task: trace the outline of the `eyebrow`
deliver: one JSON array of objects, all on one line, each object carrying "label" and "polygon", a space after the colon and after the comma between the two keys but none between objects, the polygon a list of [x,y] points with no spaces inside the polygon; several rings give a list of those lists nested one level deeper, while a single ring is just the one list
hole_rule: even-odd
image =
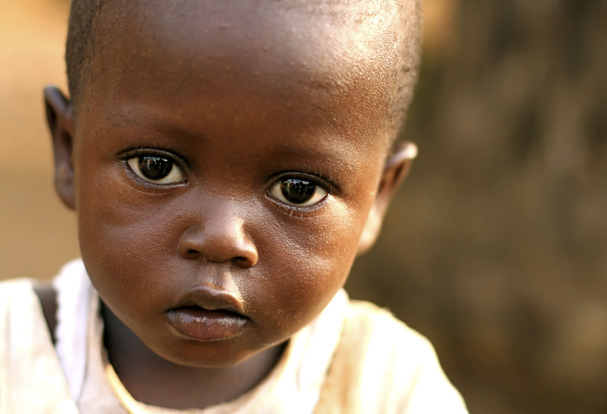
[{"label": "eyebrow", "polygon": [[[316,170],[309,160],[317,160],[330,164],[329,172],[334,176],[355,173],[355,168],[351,165],[352,155],[360,152],[355,145],[348,140],[338,136],[333,132],[328,131],[314,146],[310,144],[308,137],[293,138],[282,140],[276,138],[271,148],[272,156],[276,158],[290,158],[296,160],[304,169],[308,164],[311,171]],[[194,132],[185,128],[173,120],[178,114],[160,116],[151,108],[144,106],[126,104],[119,108],[115,107],[105,112],[112,128],[121,129],[138,129],[152,133],[159,142],[175,138],[192,139],[203,142],[209,140],[202,130]]]},{"label": "eyebrow", "polygon": [[[317,150],[302,146],[292,145],[279,145],[272,147],[272,155],[278,158],[287,158],[297,160],[293,163],[304,169],[309,169],[310,172],[319,173],[325,172],[330,175],[328,178],[347,175],[356,173],[351,163],[351,157],[347,156],[352,152],[339,145],[328,146],[323,150]],[[323,171],[318,171],[317,165],[324,162]]]}]

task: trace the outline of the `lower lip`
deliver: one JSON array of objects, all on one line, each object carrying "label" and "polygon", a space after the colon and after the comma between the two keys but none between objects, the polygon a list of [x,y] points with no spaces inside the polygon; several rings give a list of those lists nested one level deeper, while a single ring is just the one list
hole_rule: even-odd
[{"label": "lower lip", "polygon": [[212,341],[226,339],[240,334],[245,330],[248,319],[242,316],[232,312],[220,310],[206,310],[202,308],[193,306],[174,309],[168,312],[169,323],[180,333],[186,337],[200,341]]}]

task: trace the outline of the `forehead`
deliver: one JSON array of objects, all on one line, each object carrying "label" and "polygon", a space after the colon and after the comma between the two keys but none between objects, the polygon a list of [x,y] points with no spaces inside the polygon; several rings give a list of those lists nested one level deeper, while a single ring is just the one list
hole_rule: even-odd
[{"label": "forehead", "polygon": [[196,94],[211,89],[232,88],[237,85],[258,97],[296,97],[303,92],[313,96],[330,94],[346,103],[364,96],[369,104],[366,110],[385,111],[392,94],[398,54],[391,10],[383,10],[389,2],[381,2],[381,7],[370,1],[355,1],[350,4],[327,5],[323,2],[271,1],[229,1],[109,1],[97,21],[90,79],[103,86],[105,93],[138,94],[162,84],[164,88],[180,94]]},{"label": "forehead", "polygon": [[[93,60],[104,73],[134,69],[141,70],[140,66],[148,66],[149,70],[163,75],[163,69],[191,69],[191,73],[211,71],[218,71],[234,78],[271,72],[272,79],[264,78],[264,89],[269,93],[280,93],[287,86],[305,86],[306,81],[317,85],[307,85],[341,90],[356,82],[376,93],[387,86],[395,75],[398,47],[391,11],[368,6],[376,3],[365,0],[339,7],[312,1],[307,6],[293,1],[264,1],[220,1],[111,1],[100,16],[96,32],[97,40]],[[181,83],[185,79],[173,79]],[[391,2],[381,2],[385,6]]]},{"label": "forehead", "polygon": [[[315,59],[308,64],[325,65],[342,69],[354,64],[360,70],[374,64],[375,71],[387,67],[386,63],[398,56],[397,31],[397,11],[393,2],[366,0],[335,1],[309,0],[304,2],[295,0],[255,0],[141,1],[133,0],[128,2],[106,0],[106,7],[99,13],[95,33],[102,50],[117,44],[127,46],[132,39],[151,45],[173,41],[172,47],[175,55],[194,51],[211,53],[208,58],[224,57],[236,51],[243,58],[259,58],[266,60],[281,54],[290,55],[294,63],[304,64],[310,57]],[[141,58],[145,55],[146,49],[140,51]]]}]

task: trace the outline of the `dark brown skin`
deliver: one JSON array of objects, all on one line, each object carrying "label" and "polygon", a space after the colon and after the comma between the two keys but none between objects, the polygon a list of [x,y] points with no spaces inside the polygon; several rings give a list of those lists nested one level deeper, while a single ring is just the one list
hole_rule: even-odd
[{"label": "dark brown skin", "polygon": [[[390,30],[372,36],[331,23],[331,19],[257,2],[184,2],[169,9],[161,3],[132,1],[104,23],[113,37],[102,39],[92,64],[92,75],[79,102],[77,123],[72,118],[72,104],[55,88],[46,89],[48,118],[54,141],[57,191],[65,203],[77,212],[82,256],[92,281],[104,304],[105,339],[110,361],[129,392],[140,402],[174,408],[202,408],[235,398],[255,386],[274,366],[287,340],[319,314],[343,285],[356,255],[373,244],[392,194],[405,176],[411,160],[402,146],[386,161],[390,139],[385,114],[391,92],[389,78],[381,69],[390,64],[389,52],[381,54]],[[195,303],[221,322],[197,322],[185,328],[174,320],[175,311]],[[281,191],[281,185],[303,183],[315,194],[303,202]],[[151,180],[144,162],[157,160],[171,172],[160,180]]]}]

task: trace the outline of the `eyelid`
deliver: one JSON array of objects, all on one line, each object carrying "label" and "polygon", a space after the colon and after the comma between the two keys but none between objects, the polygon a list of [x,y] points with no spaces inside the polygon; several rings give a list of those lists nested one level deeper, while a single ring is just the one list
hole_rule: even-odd
[{"label": "eyelid", "polygon": [[309,200],[301,203],[291,202],[281,193],[282,191],[281,187],[284,180],[279,180],[272,185],[268,191],[268,195],[284,204],[288,205],[290,207],[294,207],[304,209],[313,207],[321,203],[327,197],[328,193],[324,188],[316,183],[310,182],[314,187],[314,191],[311,195]]},{"label": "eyelid", "polygon": [[268,180],[268,189],[275,183],[282,179],[288,178],[301,179],[310,181],[317,185],[321,186],[328,194],[334,194],[339,193],[340,189],[338,185],[334,181],[320,173],[313,173],[297,171],[288,170],[279,172],[271,176]]},{"label": "eyelid", "polygon": [[174,152],[158,148],[148,147],[138,147],[136,148],[128,149],[118,154],[117,157],[123,160],[126,160],[130,158],[137,157],[152,156],[165,157],[175,161],[184,168],[188,170],[190,169],[190,165],[185,158]]},{"label": "eyelid", "polygon": [[[161,149],[144,147],[129,149],[118,154],[119,159],[121,159],[127,169],[139,181],[144,183],[145,185],[160,188],[179,186],[188,182],[187,173],[189,170],[189,165],[185,159],[173,152]],[[170,183],[162,183],[147,179],[141,176],[139,172],[135,171],[133,167],[129,161],[136,158],[142,158],[145,157],[154,157],[165,158],[169,160],[173,163],[173,167],[179,169],[183,178],[183,180]]]},{"label": "eyelid", "polygon": [[[292,215],[294,211],[302,215],[309,214],[322,207],[331,197],[335,190],[335,185],[331,182],[315,174],[289,171],[291,172],[282,172],[272,177],[269,181],[266,192],[266,198],[280,206]],[[308,206],[288,203],[272,195],[272,190],[279,185],[281,181],[288,179],[299,179],[309,181],[321,189],[325,193],[321,199],[317,202]]]}]

